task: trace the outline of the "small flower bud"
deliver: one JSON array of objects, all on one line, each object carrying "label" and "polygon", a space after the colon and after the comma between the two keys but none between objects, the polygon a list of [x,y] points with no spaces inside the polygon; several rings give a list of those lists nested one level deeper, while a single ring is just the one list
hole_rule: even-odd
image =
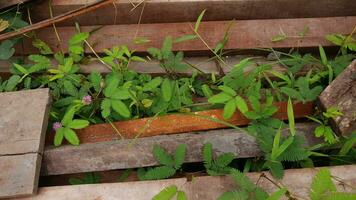
[{"label": "small flower bud", "polygon": [[52,124],[54,125],[52,127],[54,131],[56,131],[60,128],[62,128],[62,124],[60,122],[56,122]]},{"label": "small flower bud", "polygon": [[82,103],[85,105],[90,105],[92,101],[92,97],[89,95],[85,95],[82,99]]}]

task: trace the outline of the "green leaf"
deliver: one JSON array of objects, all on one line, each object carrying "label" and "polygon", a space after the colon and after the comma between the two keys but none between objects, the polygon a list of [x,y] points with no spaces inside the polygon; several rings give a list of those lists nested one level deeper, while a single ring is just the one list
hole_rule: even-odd
[{"label": "green leaf", "polygon": [[276,159],[284,152],[285,152],[288,147],[293,143],[294,139],[294,137],[292,136],[288,137],[282,144],[283,145],[280,145],[275,155],[276,155],[275,159]]},{"label": "green leaf", "polygon": [[295,122],[294,118],[293,105],[291,99],[292,98],[288,98],[287,112],[289,125],[290,132],[292,136],[295,136],[296,132],[295,127]]},{"label": "green leaf", "polygon": [[326,65],[324,66],[328,65],[328,61],[324,50],[322,46],[319,45],[319,51],[321,59],[323,65]]},{"label": "green leaf", "polygon": [[153,200],[170,200],[176,195],[177,191],[177,186],[173,185],[172,185],[170,186],[169,186],[165,188],[160,192],[151,199]]},{"label": "green leaf", "polygon": [[281,188],[279,189],[270,195],[266,200],[278,200],[282,198],[282,196],[284,196],[287,191],[287,189],[285,188]]},{"label": "green leaf", "polygon": [[116,89],[118,88],[119,82],[120,82],[119,77],[114,74],[114,75],[109,77],[106,81],[106,86],[104,90],[104,95],[107,97],[112,97],[115,93]]},{"label": "green leaf", "polygon": [[76,134],[72,129],[68,128],[64,128],[64,136],[69,143],[73,145],[79,145],[80,142],[79,139]]},{"label": "green leaf", "polygon": [[158,145],[154,145],[153,150],[153,154],[156,159],[160,164],[169,166],[173,166],[175,165],[175,161],[173,160],[172,156],[167,153],[163,148]]},{"label": "green leaf", "polygon": [[231,175],[238,186],[242,188],[241,189],[248,191],[252,191],[256,189],[256,185],[244,174],[238,170],[236,169],[232,169],[231,171]]},{"label": "green leaf", "polygon": [[209,97],[213,96],[213,93],[209,86],[207,84],[203,84],[201,87],[203,93],[205,97],[211,98]]},{"label": "green leaf", "polygon": [[177,200],[188,200],[188,199],[184,191],[178,191],[177,196]]},{"label": "green leaf", "polygon": [[58,129],[55,134],[54,141],[54,145],[57,146],[61,145],[64,137],[65,128],[62,127]]},{"label": "green leaf", "polygon": [[236,100],[232,99],[228,101],[225,105],[223,111],[223,115],[224,119],[230,119],[233,115],[236,110],[236,106],[235,101]]},{"label": "green leaf", "polygon": [[6,85],[4,89],[4,90],[8,92],[11,91],[13,91],[17,85],[19,81],[21,78],[21,77],[17,75],[13,75],[6,81]]},{"label": "green leaf", "polygon": [[75,119],[71,121],[68,125],[69,128],[76,129],[81,129],[87,127],[89,125],[89,121],[85,120],[83,120]]},{"label": "green leaf", "polygon": [[39,39],[35,39],[32,41],[32,45],[41,51],[39,52],[44,55],[53,54],[53,51],[51,49],[46,43]]},{"label": "green leaf", "polygon": [[325,199],[325,196],[329,193],[337,190],[333,182],[332,181],[330,171],[327,169],[320,169],[314,177],[311,185],[310,198],[313,200],[320,200]]},{"label": "green leaf", "polygon": [[153,102],[152,100],[148,99],[144,99],[142,100],[141,101],[141,102],[145,108],[148,108],[152,106]]},{"label": "green leaf", "polygon": [[233,160],[235,157],[236,156],[232,153],[224,153],[217,157],[217,158],[215,162],[216,165],[222,168],[224,168],[228,166]]},{"label": "green leaf", "polygon": [[75,54],[80,54],[84,52],[84,48],[82,46],[78,45],[71,45],[73,46],[69,46],[69,52]]},{"label": "green leaf", "polygon": [[51,67],[51,62],[47,57],[40,55],[32,55],[28,56],[28,59],[35,63],[35,64],[30,67],[28,71],[31,73],[38,72],[43,70],[47,70],[50,65]]},{"label": "green leaf", "polygon": [[343,155],[343,156],[347,154],[353,147],[356,143],[356,131],[354,131],[351,135],[345,142],[342,146],[342,147],[339,152],[339,155]]},{"label": "green leaf", "polygon": [[131,115],[131,113],[127,106],[120,100],[111,100],[111,105],[113,109],[114,110],[123,117],[125,118],[129,118]]},{"label": "green leaf", "polygon": [[176,171],[173,167],[167,166],[162,166],[158,167],[151,169],[146,172],[144,176],[144,180],[156,180],[168,178],[174,175]]},{"label": "green leaf", "polygon": [[[337,192],[332,192],[331,194],[326,197],[325,196],[325,200],[355,200],[356,198],[356,194],[354,193]],[[322,200],[324,200],[323,198]]]},{"label": "green leaf", "polygon": [[15,52],[15,49],[13,47],[14,43],[10,41],[12,40],[6,40],[0,43],[0,60],[7,60],[11,57],[12,57]]},{"label": "green leaf", "polygon": [[68,126],[68,124],[72,121],[76,110],[75,107],[70,107],[66,112],[64,115],[62,120],[61,121],[62,125],[64,126]]},{"label": "green leaf", "polygon": [[13,63],[14,67],[23,74],[29,74],[27,70],[23,67],[20,65],[16,63]]},{"label": "green leaf", "polygon": [[169,102],[171,99],[173,94],[171,81],[167,78],[165,78],[162,83],[161,87],[162,95],[164,101]]},{"label": "green leaf", "polygon": [[225,103],[225,102],[230,100],[232,97],[232,96],[226,93],[222,92],[213,96],[208,99],[208,102],[212,104],[221,103]]},{"label": "green leaf", "polygon": [[151,47],[147,49],[147,52],[152,56],[158,59],[159,60],[161,60],[162,55],[160,50],[156,48]]},{"label": "green leaf", "polygon": [[236,95],[235,100],[236,105],[240,112],[244,114],[244,113],[248,112],[248,107],[245,101],[242,97],[238,96],[237,97]]},{"label": "green leaf", "polygon": [[178,43],[187,41],[192,40],[197,38],[197,36],[195,35],[186,35],[182,36],[174,40],[174,43]]},{"label": "green leaf", "polygon": [[110,107],[111,109],[111,100],[109,99],[104,99],[101,103],[101,114],[103,118],[108,118],[111,112]]},{"label": "green leaf", "polygon": [[162,54],[167,56],[168,54],[166,53],[171,52],[173,41],[172,43],[172,38],[171,36],[167,36],[164,41],[162,47],[162,51],[161,49]]},{"label": "green leaf", "polygon": [[99,92],[101,88],[101,84],[103,80],[101,75],[100,73],[96,71],[92,71],[90,75],[89,74],[88,78],[92,86],[96,92]]},{"label": "green leaf", "polygon": [[161,85],[163,79],[161,77],[157,77],[155,78],[148,82],[149,83],[144,84],[143,89],[143,91],[153,91],[160,85]]},{"label": "green leaf", "polygon": [[304,99],[298,91],[294,89],[287,87],[281,87],[281,91],[287,95],[289,97],[300,101],[304,101]]},{"label": "green leaf", "polygon": [[78,95],[78,91],[76,87],[69,81],[65,80],[67,81],[64,81],[64,85],[63,85],[66,92],[68,94],[74,97],[76,97]]},{"label": "green leaf", "polygon": [[314,131],[315,136],[317,137],[321,137],[323,136],[325,141],[329,143],[330,144],[332,144],[336,142],[337,141],[335,137],[334,133],[330,126],[322,125],[321,125],[317,127]]},{"label": "green leaf", "polygon": [[274,177],[278,179],[282,179],[284,175],[283,166],[281,162],[277,161],[269,161],[269,162],[268,166],[271,173],[273,177]]},{"label": "green leaf", "polygon": [[326,35],[326,39],[331,42],[335,44],[335,45],[342,46],[343,43],[345,38],[343,38],[345,37],[339,34],[332,35],[330,34],[331,35]]},{"label": "green leaf", "polygon": [[275,136],[274,137],[272,149],[271,156],[272,160],[276,160],[278,156],[278,152],[281,136],[281,128],[280,126]]},{"label": "green leaf", "polygon": [[26,77],[24,80],[24,88],[27,89],[31,89],[31,84],[32,80],[31,77]]},{"label": "green leaf", "polygon": [[201,21],[206,11],[205,8],[198,17],[196,23],[195,24],[194,31],[197,32],[199,28]]},{"label": "green leaf", "polygon": [[223,85],[222,85],[218,87],[220,88],[219,89],[228,94],[232,96],[236,96],[237,95],[235,91],[231,88],[227,86]]},{"label": "green leaf", "polygon": [[89,37],[89,33],[87,32],[83,32],[75,34],[71,39],[70,37],[69,44],[70,45],[74,45],[79,44],[81,43]]},{"label": "green leaf", "polygon": [[174,166],[176,170],[180,169],[182,165],[184,162],[186,151],[186,146],[185,144],[182,144],[178,145],[176,149],[174,158],[175,162],[175,166]]},{"label": "green leaf", "polygon": [[127,181],[127,179],[133,171],[133,169],[127,169],[119,176],[118,181],[119,182],[124,182],[126,179]]},{"label": "green leaf", "polygon": [[140,62],[146,62],[146,60],[145,59],[138,56],[133,56],[129,59],[131,59],[131,61]]}]

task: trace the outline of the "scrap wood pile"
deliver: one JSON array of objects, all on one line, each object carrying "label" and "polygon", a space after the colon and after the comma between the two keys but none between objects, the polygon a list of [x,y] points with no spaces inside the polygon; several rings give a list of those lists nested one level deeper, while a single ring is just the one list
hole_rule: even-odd
[{"label": "scrap wood pile", "polygon": [[0,166],[0,198],[31,199],[285,199],[356,199],[355,179],[356,105],[356,53],[356,4],[350,0],[306,1],[297,2],[241,1],[184,1],[140,0],[130,1],[96,0],[82,1],[47,0],[41,1],[9,1],[0,4]]}]

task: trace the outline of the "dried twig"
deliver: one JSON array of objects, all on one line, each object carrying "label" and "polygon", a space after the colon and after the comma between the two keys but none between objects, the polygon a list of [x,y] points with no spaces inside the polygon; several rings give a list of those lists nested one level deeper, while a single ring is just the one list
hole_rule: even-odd
[{"label": "dried twig", "polygon": [[57,16],[50,19],[47,19],[29,26],[22,28],[12,32],[5,33],[0,35],[0,41],[7,39],[24,34],[25,33],[32,31],[49,26],[55,23],[58,23],[77,16],[97,9],[103,6],[110,4],[112,4],[114,0],[102,0],[86,6],[82,7],[68,12]]}]

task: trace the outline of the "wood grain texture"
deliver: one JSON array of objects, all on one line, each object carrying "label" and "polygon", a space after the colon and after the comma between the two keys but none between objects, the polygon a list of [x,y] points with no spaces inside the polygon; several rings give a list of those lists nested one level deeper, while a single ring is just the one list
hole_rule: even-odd
[{"label": "wood grain texture", "polygon": [[43,151],[44,137],[46,131],[49,111],[50,98],[49,89],[36,89],[34,90],[29,90],[14,92],[10,92],[0,93],[0,155],[7,155],[27,153],[40,153]]},{"label": "wood grain texture", "polygon": [[[172,114],[155,117],[145,118],[124,121],[112,122],[121,135],[117,133],[109,123],[91,125],[86,128],[76,131],[81,143],[92,143],[97,142],[110,141],[119,139],[120,135],[127,139],[138,137],[146,137],[158,135],[164,135],[188,132],[199,131],[222,128],[227,128],[228,125],[221,123],[212,121],[212,119],[205,118],[207,117],[222,121],[225,121],[222,115],[224,111],[221,109],[214,110],[209,110],[196,112],[189,114]],[[303,118],[307,115],[312,115],[314,112],[314,108],[313,103],[308,103],[304,104],[300,103],[295,103],[293,107],[295,119]],[[240,126],[246,125],[251,121],[246,118],[237,110],[235,113],[227,122],[233,125]],[[287,119],[287,102],[276,102],[275,105],[278,109],[274,117],[283,120]],[[47,144],[53,144],[53,134],[51,134],[52,137],[47,137]]]},{"label": "wood grain texture", "polygon": [[336,131],[341,134],[345,136],[349,136],[354,131],[356,131],[356,60],[354,60],[342,73],[337,76],[333,82],[325,88],[325,89],[320,95],[318,99],[320,104],[324,111],[331,107],[336,107],[342,112],[342,116],[338,116],[337,118],[331,120],[333,124]]},{"label": "wood grain texture", "polygon": [[[198,162],[202,161],[202,146],[208,142],[213,143],[214,153],[219,154],[230,152],[234,153],[236,157],[241,158],[261,156],[261,152],[258,147],[253,137],[243,130],[225,129],[201,132],[189,133],[170,135],[165,135],[142,138],[121,140],[106,142],[101,142],[85,144],[78,146],[65,145],[58,148],[51,147],[47,147],[44,153],[42,168],[42,174],[47,175],[68,174],[86,172],[133,168],[149,166],[153,166],[158,164],[152,154],[153,145],[159,144],[169,152],[172,153],[179,144],[187,144],[187,152],[185,162]],[[296,128],[299,134],[305,138],[306,146],[313,146],[321,141],[313,136],[313,132],[316,125],[315,123],[297,123]]]},{"label": "wood grain texture", "polygon": [[[116,7],[109,5],[87,14],[59,24],[59,26],[70,26],[77,22],[82,26],[93,25],[126,24],[138,24],[140,14],[144,4],[144,9],[141,23],[161,23],[184,22],[188,21],[195,22],[202,10],[207,9],[204,19],[210,21],[240,19],[267,19],[290,18],[330,17],[356,15],[356,5],[353,0],[257,0],[148,0],[142,3],[142,0],[121,0],[116,2]],[[54,16],[59,15],[63,13],[97,1],[98,0],[53,0],[52,5]],[[35,5],[31,9],[31,18],[35,22],[49,18],[49,13],[48,0]],[[134,6],[140,4],[138,7],[134,9]]]},{"label": "wood grain texture", "polygon": [[41,162],[44,144],[45,135],[49,113],[49,106],[50,98],[48,89],[33,90],[14,92],[0,93],[0,181],[0,198],[30,195],[36,193]]},{"label": "wood grain texture", "polygon": [[36,153],[25,153],[27,154],[10,155],[0,156],[0,170],[1,168],[0,177],[0,198],[16,197],[32,195],[37,193],[37,188],[39,175],[40,171],[41,161],[42,158],[40,154]]},{"label": "wood grain texture", "polygon": [[[236,186],[231,177],[225,176],[206,176],[204,177],[195,177],[193,181],[189,181],[185,178],[172,179],[153,181],[144,181],[120,183],[114,183],[68,186],[47,187],[41,188],[38,195],[30,198],[18,198],[17,200],[101,200],[144,200],[150,199],[166,187],[171,185],[175,185],[185,192],[189,200],[215,200],[224,192],[236,189]],[[320,168],[306,168],[302,169],[294,169],[286,170],[283,179],[279,180],[275,180],[269,173],[262,173],[276,182],[280,183],[290,191],[292,196],[298,199],[309,199],[310,188],[313,178]],[[356,185],[356,165],[347,165],[341,166],[328,167],[332,175],[344,181],[348,185],[343,185],[336,181],[334,181],[338,191],[343,192],[349,192],[356,193],[355,189],[351,187]],[[254,182],[259,182],[258,185],[268,192],[271,193],[279,189],[264,177],[260,179],[261,173],[247,173],[247,176]]]},{"label": "wood grain texture", "polygon": [[[356,17],[348,17],[318,18],[286,19],[260,20],[239,20],[234,22],[229,32],[230,38],[224,49],[236,49],[268,48],[315,47],[319,45],[326,46],[333,46],[325,39],[325,35],[334,33],[347,34],[351,33],[356,23]],[[158,23],[154,24],[141,24],[141,26],[133,25],[111,25],[103,26],[98,30],[92,33],[89,40],[95,51],[99,53],[105,49],[117,45],[128,45],[130,49],[133,49],[139,52],[144,52],[150,47],[155,47],[160,48],[165,37],[169,35],[175,38],[188,34],[193,34],[192,27],[195,23]],[[75,27],[58,27],[58,33],[62,41],[60,45],[52,28],[47,28],[36,31],[37,37],[40,38],[56,51],[58,51],[60,46],[66,51],[68,39],[76,33]],[[199,33],[209,46],[212,48],[224,37],[225,30],[230,22],[226,21],[213,21],[209,22],[202,22],[199,29]],[[198,39],[187,42],[178,43],[173,46],[173,50],[178,51],[208,51],[209,49]],[[38,52],[32,45],[30,40],[26,39],[23,45],[17,45],[17,54],[30,54]],[[278,42],[272,42],[271,39],[280,34],[281,30],[290,37],[285,40]],[[143,44],[133,44],[134,39],[137,31],[137,37],[150,40],[150,42]],[[81,31],[92,31],[100,26],[82,26]],[[306,26],[310,28],[304,37],[298,37],[299,33],[303,31]],[[90,49],[86,48],[85,53],[92,53]]]},{"label": "wood grain texture", "polygon": [[0,3],[0,9],[6,8],[11,6],[15,6],[16,5],[25,3],[30,1],[32,0],[1,0]]},{"label": "wood grain texture", "polygon": [[[223,57],[224,61],[227,65],[220,64],[222,70],[225,74],[231,71],[234,65],[238,64],[242,60],[246,58],[251,58],[251,64],[247,65],[244,69],[246,73],[254,69],[260,65],[264,65],[267,64],[271,65],[272,69],[279,72],[284,72],[288,70],[285,67],[273,60],[271,61],[266,58],[262,56],[244,55],[235,55],[233,56]],[[212,73],[219,74],[219,69],[216,60],[212,59],[208,57],[185,57],[185,61],[205,73]],[[139,73],[158,74],[164,74],[165,70],[159,66],[159,61],[152,59],[145,62],[130,62],[128,68]],[[84,65],[80,65],[80,73],[91,73],[92,71],[96,71],[102,73],[110,73],[111,71],[109,68],[100,62],[94,60]],[[0,74],[9,73],[13,61],[8,60],[6,61],[0,61]],[[189,66],[186,70],[181,71],[181,74],[191,75],[196,70]],[[54,68],[58,66],[58,63],[53,59],[51,59],[52,64],[49,68]],[[32,63],[28,59],[24,59],[24,63],[28,64]],[[16,57],[13,59],[20,59],[20,57]]]}]

